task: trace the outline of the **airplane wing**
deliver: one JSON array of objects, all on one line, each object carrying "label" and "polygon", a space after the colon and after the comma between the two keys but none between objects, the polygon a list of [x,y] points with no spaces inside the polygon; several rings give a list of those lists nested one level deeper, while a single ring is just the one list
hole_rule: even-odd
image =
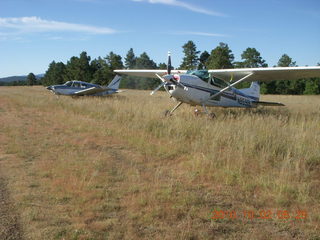
[{"label": "airplane wing", "polygon": [[90,95],[106,91],[108,89],[102,88],[93,87],[89,88],[75,92],[73,95],[76,96],[81,96]]},{"label": "airplane wing", "polygon": [[[276,80],[291,80],[305,78],[320,77],[320,65],[315,67],[283,67],[261,68],[248,68],[228,69],[224,69],[208,70],[209,73],[215,77],[222,79],[226,81],[237,81],[251,74],[251,76],[247,77],[244,81],[260,81],[264,82]],[[167,70],[162,70],[158,69],[154,70],[145,70],[147,69],[140,70],[134,69],[136,70],[114,70],[114,72],[127,75],[141,77],[156,78],[156,74],[161,76],[167,73]],[[174,74],[183,74],[187,72],[187,70],[172,70],[171,73]]]},{"label": "airplane wing", "polygon": [[[156,74],[160,75],[161,76],[167,74],[167,70],[163,70],[157,69],[153,70],[149,70],[143,69],[145,70],[140,70],[134,69],[136,70],[114,70],[114,72],[121,74],[125,74],[127,75],[141,77],[153,78],[157,78]],[[171,74],[182,74],[187,72],[187,70],[171,70]]]},{"label": "airplane wing", "polygon": [[[285,67],[263,68],[257,68],[235,69],[209,70],[207,71],[213,76],[222,79],[226,81],[232,81],[233,83],[226,87],[222,89],[217,93],[211,96],[209,99],[213,99],[237,84],[244,81],[248,81],[252,82],[254,81],[265,82],[277,80],[294,80],[304,78],[320,77],[320,66],[315,67]],[[262,103],[259,104],[262,105]]]},{"label": "airplane wing", "polygon": [[292,80],[304,78],[320,77],[320,66],[314,67],[284,67],[262,68],[256,68],[230,69],[208,70],[209,73],[213,76],[222,79],[226,81],[237,81],[247,76],[249,76],[243,80],[246,81],[260,81],[265,82],[277,80]]}]

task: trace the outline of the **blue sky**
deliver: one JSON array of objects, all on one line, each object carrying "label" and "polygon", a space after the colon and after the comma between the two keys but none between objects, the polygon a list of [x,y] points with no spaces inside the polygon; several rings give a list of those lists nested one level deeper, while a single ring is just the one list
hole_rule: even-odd
[{"label": "blue sky", "polygon": [[183,56],[182,45],[191,40],[195,42],[198,50],[211,52],[220,42],[227,43],[235,56],[235,60],[241,60],[241,53],[248,47],[255,47],[270,66],[276,65],[282,54],[287,53],[299,66],[310,65],[315,65],[320,62],[320,0],[314,0],[199,0],[50,0],[0,0],[0,77],[19,75],[25,75],[31,72],[37,74],[45,72],[52,61],[61,61],[65,63],[73,56],[78,56],[82,51],[86,51],[91,58],[104,57],[111,51],[120,54],[124,58],[131,46],[138,57],[144,51],[157,63],[166,62],[168,50],[172,52],[172,62],[175,67],[179,66]]}]

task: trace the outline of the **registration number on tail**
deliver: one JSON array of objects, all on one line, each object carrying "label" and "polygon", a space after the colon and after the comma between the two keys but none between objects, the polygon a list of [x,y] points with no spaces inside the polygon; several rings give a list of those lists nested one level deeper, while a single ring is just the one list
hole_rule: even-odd
[{"label": "registration number on tail", "polygon": [[251,106],[251,101],[246,98],[241,97],[237,97],[237,100],[239,104],[247,106]]}]

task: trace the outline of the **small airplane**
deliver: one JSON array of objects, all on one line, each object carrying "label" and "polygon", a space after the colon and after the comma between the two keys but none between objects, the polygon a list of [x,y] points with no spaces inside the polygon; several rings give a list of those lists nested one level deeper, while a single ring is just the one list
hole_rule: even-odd
[{"label": "small airplane", "polygon": [[108,86],[103,86],[86,82],[73,80],[74,81],[67,81],[65,84],[61,85],[56,85],[48,86],[47,89],[51,91],[57,95],[65,95],[74,97],[81,96],[104,96],[120,92],[118,89],[120,84],[121,78],[120,76],[116,75],[113,80],[112,80]]},{"label": "small airplane", "polygon": [[[166,111],[166,115],[170,115],[184,103],[194,106],[202,106],[205,112],[211,117],[215,117],[215,115],[209,113],[206,107],[226,107],[254,108],[260,105],[267,106],[284,106],[284,104],[276,102],[269,102],[259,101],[260,97],[260,86],[259,82],[265,82],[277,80],[290,80],[315,77],[320,77],[320,67],[287,67],[255,68],[226,69],[212,70],[172,70],[170,52],[168,52],[168,59],[167,70],[113,70],[117,73],[141,77],[159,78],[162,82],[151,94],[152,95],[162,87],[164,87],[167,93],[179,103],[170,111]],[[245,81],[252,82],[250,88],[238,89],[233,86]],[[196,113],[199,112],[196,108]]]}]

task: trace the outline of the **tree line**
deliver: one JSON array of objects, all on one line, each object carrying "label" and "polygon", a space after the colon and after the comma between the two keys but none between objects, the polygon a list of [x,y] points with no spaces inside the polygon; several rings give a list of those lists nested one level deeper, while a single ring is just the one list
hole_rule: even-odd
[{"label": "tree line", "polygon": [[[137,57],[132,48],[130,48],[127,53],[123,61],[121,56],[111,51],[108,55],[91,60],[91,58],[84,50],[79,57],[74,56],[65,64],[62,62],[51,62],[44,76],[41,80],[43,85],[47,85],[62,84],[67,81],[74,80],[84,81],[102,85],[106,85],[112,80],[115,74],[112,70],[125,68],[128,69],[167,69],[166,63],[155,63],[145,51]],[[248,47],[241,55],[241,61],[234,61],[234,56],[227,43],[221,43],[210,52],[206,51],[200,52],[193,41],[189,41],[182,46],[184,56],[180,65],[175,69],[218,69],[241,68],[247,68],[268,67],[267,63],[261,56],[260,52],[253,48]],[[311,79],[304,79],[289,81],[275,81],[261,84],[261,94],[320,94],[320,78],[313,78]],[[134,77],[124,76],[121,83],[121,88],[141,89],[152,89],[160,84],[160,79],[147,79]],[[295,61],[286,54],[282,54],[276,66],[283,67],[297,66]],[[246,84],[238,85],[239,88],[246,87]]]},{"label": "tree line", "polygon": [[38,76],[38,77],[33,74],[34,73],[30,73],[26,76],[15,76],[11,77],[3,78],[0,79],[0,86],[29,86],[38,85],[42,85],[41,79],[42,78]]}]

